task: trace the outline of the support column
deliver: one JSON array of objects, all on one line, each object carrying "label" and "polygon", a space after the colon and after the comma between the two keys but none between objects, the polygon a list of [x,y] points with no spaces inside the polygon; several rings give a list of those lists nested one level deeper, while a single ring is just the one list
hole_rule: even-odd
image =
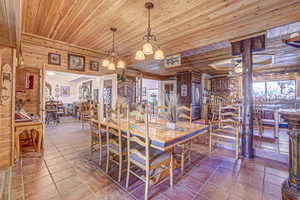
[{"label": "support column", "polygon": [[253,77],[252,71],[253,67],[252,56],[251,41],[252,40],[248,39],[243,41],[242,55],[243,73],[242,78],[243,76],[243,86],[242,84],[243,90],[243,103],[242,122],[243,120],[242,127],[242,155],[245,157],[249,158],[253,158],[254,156],[253,141],[253,98],[252,91],[253,93],[252,80],[252,75]]},{"label": "support column", "polygon": [[242,117],[242,139],[241,143],[242,147],[242,156],[248,158],[254,158],[253,137],[253,97],[252,92],[253,94],[253,90],[252,83],[253,85],[252,74],[253,67],[252,56],[252,52],[257,51],[264,50],[265,46],[265,35],[261,35],[255,37],[243,39],[239,41],[232,42],[232,55],[242,55],[243,73],[242,77],[243,87],[242,85],[243,93],[242,91],[243,96]]}]

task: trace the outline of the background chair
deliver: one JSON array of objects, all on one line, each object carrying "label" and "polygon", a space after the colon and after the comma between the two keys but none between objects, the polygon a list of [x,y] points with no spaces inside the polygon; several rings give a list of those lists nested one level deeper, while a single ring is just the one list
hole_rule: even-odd
[{"label": "background chair", "polygon": [[261,102],[255,102],[254,109],[254,120],[256,125],[258,129],[258,132],[261,139],[263,137],[264,129],[262,118],[263,118],[263,107]]},{"label": "background chair", "polygon": [[90,113],[91,115],[90,111],[92,104],[91,102],[83,102],[81,103],[80,112],[80,119],[82,124],[82,128],[84,128],[84,124],[88,122],[89,122],[90,118],[91,118]]},{"label": "background chair", "polygon": [[228,144],[228,140],[235,143],[236,159],[240,158],[239,157],[240,132],[240,111],[239,107],[231,106],[222,106],[221,108],[220,106],[219,117],[218,128],[214,129],[213,128],[213,123],[210,124],[209,133],[210,138],[209,147],[209,151],[212,152],[212,147],[214,142],[217,143]]},{"label": "background chair", "polygon": [[[145,200],[148,199],[148,191],[156,186],[160,185],[163,181],[161,179],[161,175],[169,171],[170,175],[170,182],[171,188],[173,185],[173,158],[172,153],[159,151],[150,147],[148,109],[146,106],[146,113],[142,114],[136,111],[130,112],[128,110],[127,119],[127,126],[128,138],[127,142],[128,150],[128,163],[127,170],[126,189],[129,185],[129,179],[131,174],[137,177],[141,180],[145,182]],[[136,123],[131,121],[132,116],[136,117],[137,116],[143,116],[145,123],[141,125],[136,124]],[[145,172],[145,175],[139,175],[136,171],[132,169],[133,165],[141,169]]]},{"label": "background chair", "polygon": [[56,126],[58,122],[57,105],[52,103],[46,103],[45,107],[46,115],[45,120],[45,124],[48,125],[53,124],[51,125]]},{"label": "background chair", "polygon": [[[186,160],[192,161],[191,160],[191,148],[192,142],[191,140],[181,144],[177,145],[181,150],[180,156],[181,160],[181,171],[183,174],[184,170],[184,165]],[[179,121],[183,121],[188,122],[191,127],[192,124],[192,109],[186,106],[181,106],[176,109],[177,119]]]},{"label": "background chair", "polygon": [[168,112],[167,114],[168,107],[164,105],[160,105],[162,106],[157,106],[157,113],[156,111],[157,115],[157,121],[159,118],[166,119],[168,118]]},{"label": "background chair", "polygon": [[108,173],[109,167],[109,163],[112,162],[118,165],[119,169],[118,176],[118,180],[120,183],[121,179],[121,177],[123,162],[126,159],[122,159],[127,156],[127,150],[126,143],[122,143],[122,135],[120,125],[120,118],[119,107],[117,104],[117,109],[116,111],[112,110],[110,110],[110,116],[107,122],[107,156],[106,169],[106,173]]},{"label": "background chair", "polygon": [[99,165],[101,165],[102,161],[102,149],[106,144],[106,125],[103,123],[102,122],[100,118],[100,104],[93,104],[93,106],[91,107],[91,111],[90,130],[91,136],[90,155],[91,159],[92,157],[92,153],[96,151],[97,150],[97,146],[99,146],[99,156],[100,154],[99,161]]}]

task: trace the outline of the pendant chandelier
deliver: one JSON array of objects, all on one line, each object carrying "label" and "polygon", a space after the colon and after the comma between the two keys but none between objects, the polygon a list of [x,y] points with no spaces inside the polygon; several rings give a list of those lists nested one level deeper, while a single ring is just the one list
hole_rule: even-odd
[{"label": "pendant chandelier", "polygon": [[102,65],[103,67],[107,67],[110,70],[116,70],[116,68],[123,69],[125,69],[126,66],[124,61],[120,59],[119,60],[119,55],[117,51],[115,49],[115,32],[118,30],[115,28],[111,28],[110,30],[112,31],[113,35],[113,37],[112,50],[107,53],[109,58],[107,58],[102,61]]},{"label": "pendant chandelier", "polygon": [[[150,10],[154,8],[154,4],[150,2],[146,2],[148,3],[145,3],[145,8],[148,9],[148,25],[146,35],[144,35],[143,40],[146,41],[144,45],[143,44],[143,49],[136,52],[135,59],[138,60],[143,60],[145,59],[145,55],[151,55],[154,53],[154,58],[154,59],[158,60],[162,60],[166,57],[164,57],[164,53],[156,43],[156,36],[151,34],[150,19]],[[153,45],[157,47],[157,50],[154,52],[153,51]]]}]

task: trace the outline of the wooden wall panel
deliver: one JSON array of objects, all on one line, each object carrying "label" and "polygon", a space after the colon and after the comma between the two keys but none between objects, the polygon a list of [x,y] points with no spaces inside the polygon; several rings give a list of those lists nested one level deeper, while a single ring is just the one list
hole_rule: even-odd
[{"label": "wooden wall panel", "polygon": [[[104,57],[101,53],[84,48],[78,47],[73,45],[69,45],[66,43],[55,41],[40,37],[24,34],[22,36],[22,55],[24,60],[24,64],[25,68],[34,68],[41,69],[45,65],[45,70],[50,70],[75,73],[93,75],[102,75],[111,74],[115,72],[105,68],[101,67],[101,62]],[[85,71],[83,72],[68,70],[68,53],[84,56],[85,58]],[[61,66],[48,64],[48,53],[56,53],[61,55]],[[98,61],[100,65],[99,71],[98,72],[90,70],[90,61]]]},{"label": "wooden wall panel", "polygon": [[[12,83],[11,88],[7,88],[11,91],[10,102],[9,100],[8,104],[2,105],[0,105],[0,169],[3,168],[10,166],[12,163],[13,151],[12,147],[13,141],[13,133],[14,119],[11,117],[14,116],[14,105],[13,84],[14,78],[12,78]],[[13,50],[12,48],[3,48],[2,50],[0,46],[1,51],[0,56],[0,67],[2,68],[3,65],[8,64],[10,65],[13,70],[13,59],[14,55]]]}]

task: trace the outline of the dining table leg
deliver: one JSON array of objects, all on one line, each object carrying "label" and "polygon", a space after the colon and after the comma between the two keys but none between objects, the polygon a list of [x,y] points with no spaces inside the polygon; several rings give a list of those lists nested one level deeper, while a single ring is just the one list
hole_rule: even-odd
[{"label": "dining table leg", "polygon": [[171,156],[170,154],[171,158],[170,165],[170,186],[172,189],[173,185],[173,179],[174,165],[174,149],[172,148],[170,152]]},{"label": "dining table leg", "polygon": [[19,160],[20,156],[20,147],[19,134],[17,131],[15,134],[15,141],[16,155],[16,159]]}]

